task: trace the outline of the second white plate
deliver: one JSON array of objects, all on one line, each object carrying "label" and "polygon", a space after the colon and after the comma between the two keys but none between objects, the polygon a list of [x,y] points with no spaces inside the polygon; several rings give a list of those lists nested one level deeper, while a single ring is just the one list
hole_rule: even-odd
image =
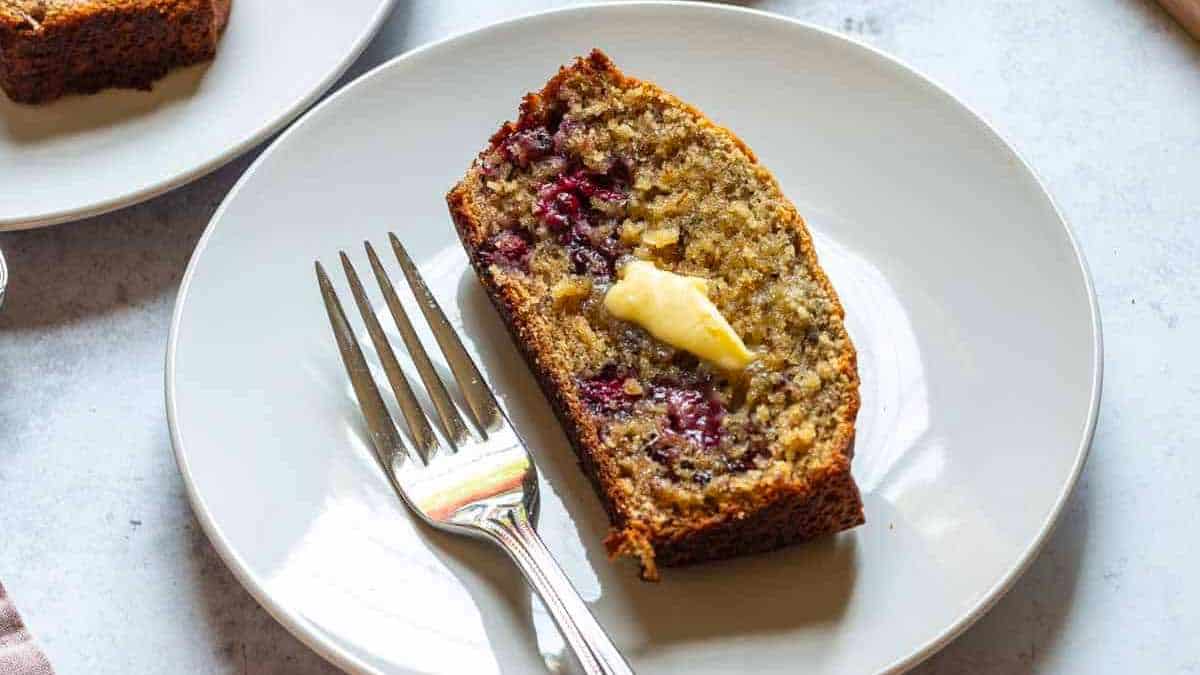
[{"label": "second white plate", "polygon": [[48,104],[34,106],[15,104],[0,92],[0,230],[28,228],[82,218],[142,201],[210,172],[283,127],[329,87],[356,58],[385,19],[395,0],[344,0],[334,3],[304,3],[303,8],[273,0],[233,0],[230,20],[214,61],[173,72],[155,84],[152,91],[108,90],[90,96],[69,96]]},{"label": "second white plate", "polygon": [[[544,475],[541,532],[573,581],[641,673],[863,673],[902,669],[925,657],[980,615],[1012,582],[1036,552],[1079,474],[1091,436],[1100,388],[1100,333],[1090,281],[1068,230],[1033,173],[987,125],[942,89],[878,52],[819,29],[770,15],[714,5],[653,4],[586,7],[528,17],[441,42],[390,62],[330,98],[281,137],[252,167],[217,214],[188,269],[172,325],[166,393],[175,449],[196,512],[218,550],[248,589],[286,626],[341,667],[364,672],[534,672],[560,662],[563,646],[546,615],[500,552],[424,528],[403,509],[374,463],[313,279],[314,258],[336,270],[336,252],[346,248],[365,270],[360,242],[370,238],[384,251],[388,229],[400,233],[529,442]],[[563,61],[599,45],[628,73],[654,80],[738,132],[776,175],[816,233],[819,254],[846,306],[849,329],[859,349],[863,399],[854,471],[864,491],[868,523],[852,532],[779,552],[667,572],[658,586],[639,582],[630,563],[609,564],[600,545],[607,521],[550,411],[464,261],[442,198],[501,120],[513,117],[520,94],[538,87]]]}]

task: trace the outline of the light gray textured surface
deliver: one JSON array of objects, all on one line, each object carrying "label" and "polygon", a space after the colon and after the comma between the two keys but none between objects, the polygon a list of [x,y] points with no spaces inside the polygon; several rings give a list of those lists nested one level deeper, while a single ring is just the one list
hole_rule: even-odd
[{"label": "light gray textured surface", "polygon": [[[1081,240],[1096,282],[1105,329],[1106,371],[1103,407],[1090,461],[1057,529],[1026,575],[975,627],[916,671],[921,673],[1100,672],[1200,673],[1200,563],[1195,516],[1200,509],[1200,354],[1200,49],[1155,4],[1138,0],[1038,0],[997,2],[814,0],[749,4],[811,21],[883,48],[942,83],[995,124],[1040,173]],[[0,319],[0,575],[61,673],[110,674],[152,672],[322,673],[334,671],[277,625],[234,580],[193,521],[170,450],[162,401],[163,355],[174,293],[197,238],[227,190],[250,162],[245,157],[197,183],[137,207],[53,229],[0,235],[14,277]],[[491,3],[403,2],[350,75],[424,42],[555,3],[525,1],[494,8]]]}]

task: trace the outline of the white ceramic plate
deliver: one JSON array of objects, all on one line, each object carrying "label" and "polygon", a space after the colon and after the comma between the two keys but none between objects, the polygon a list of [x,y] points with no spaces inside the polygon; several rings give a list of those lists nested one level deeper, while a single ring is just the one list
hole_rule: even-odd
[{"label": "white ceramic plate", "polygon": [[[344,248],[364,267],[363,239],[384,247],[389,228],[403,237],[530,443],[544,475],[541,532],[585,598],[641,673],[861,673],[904,669],[933,652],[987,609],[1030,561],[1070,492],[1087,453],[1100,391],[1101,342],[1095,301],[1083,261],[1067,227],[1032,172],[984,122],[942,89],[885,55],[812,26],[753,11],[709,5],[592,6],[532,16],[433,44],[383,65],[318,106],[264,153],[226,200],[197,249],[179,297],[168,354],[167,399],[176,453],[196,512],[219,552],[260,602],[313,648],[348,670],[371,672],[532,672],[560,662],[563,647],[546,616],[499,552],[420,527],[395,498],[374,463],[314,282],[314,258],[337,270],[336,251]],[[464,261],[442,198],[501,120],[513,117],[520,94],[538,86],[558,65],[597,44],[628,72],[657,81],[743,135],[811,222],[822,260],[843,299],[860,360],[863,400],[854,470],[865,495],[868,524],[849,533],[766,555],[668,571],[661,585],[639,583],[630,563],[609,564],[600,545],[607,523],[555,420]]]},{"label": "white ceramic plate", "polygon": [[71,96],[43,106],[16,105],[0,92],[0,230],[27,228],[78,219],[142,201],[210,172],[283,127],[326,90],[359,54],[386,17],[395,0],[347,0],[305,3],[303,9],[275,0],[233,0],[231,18],[213,62],[176,71],[156,83],[152,91],[109,90],[90,96]]}]

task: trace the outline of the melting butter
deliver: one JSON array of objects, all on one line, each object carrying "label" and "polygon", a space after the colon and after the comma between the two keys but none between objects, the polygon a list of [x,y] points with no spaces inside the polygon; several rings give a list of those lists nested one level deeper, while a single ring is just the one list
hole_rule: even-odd
[{"label": "melting butter", "polygon": [[612,286],[605,296],[604,305],[607,311],[619,318],[639,325],[656,338],[674,347],[685,350],[726,370],[736,371],[745,368],[755,357],[708,297],[708,287],[705,279],[680,275],[658,269],[654,264],[644,261],[633,261],[624,266],[621,279]]}]

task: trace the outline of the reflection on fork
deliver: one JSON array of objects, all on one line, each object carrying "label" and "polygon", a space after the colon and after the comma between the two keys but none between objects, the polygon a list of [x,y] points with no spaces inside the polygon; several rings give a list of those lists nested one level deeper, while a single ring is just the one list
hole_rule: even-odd
[{"label": "reflection on fork", "polygon": [[2,307],[4,302],[5,290],[7,283],[7,269],[2,250],[0,252],[0,307]]},{"label": "reflection on fork", "polygon": [[504,548],[544,603],[585,672],[599,674],[633,673],[546,548],[533,526],[538,506],[537,471],[522,440],[518,436],[396,235],[389,234],[390,243],[411,289],[466,400],[473,425],[467,425],[434,368],[376,252],[368,242],[364,245],[375,277],[406,348],[431,399],[447,441],[443,443],[435,434],[374,312],[353,264],[344,252],[339,255],[354,298],[413,439],[410,449],[399,433],[386,406],[332,284],[321,263],[316,262],[316,274],[337,343],[367,426],[377,458],[400,498],[427,523],[442,530],[483,538]]}]

